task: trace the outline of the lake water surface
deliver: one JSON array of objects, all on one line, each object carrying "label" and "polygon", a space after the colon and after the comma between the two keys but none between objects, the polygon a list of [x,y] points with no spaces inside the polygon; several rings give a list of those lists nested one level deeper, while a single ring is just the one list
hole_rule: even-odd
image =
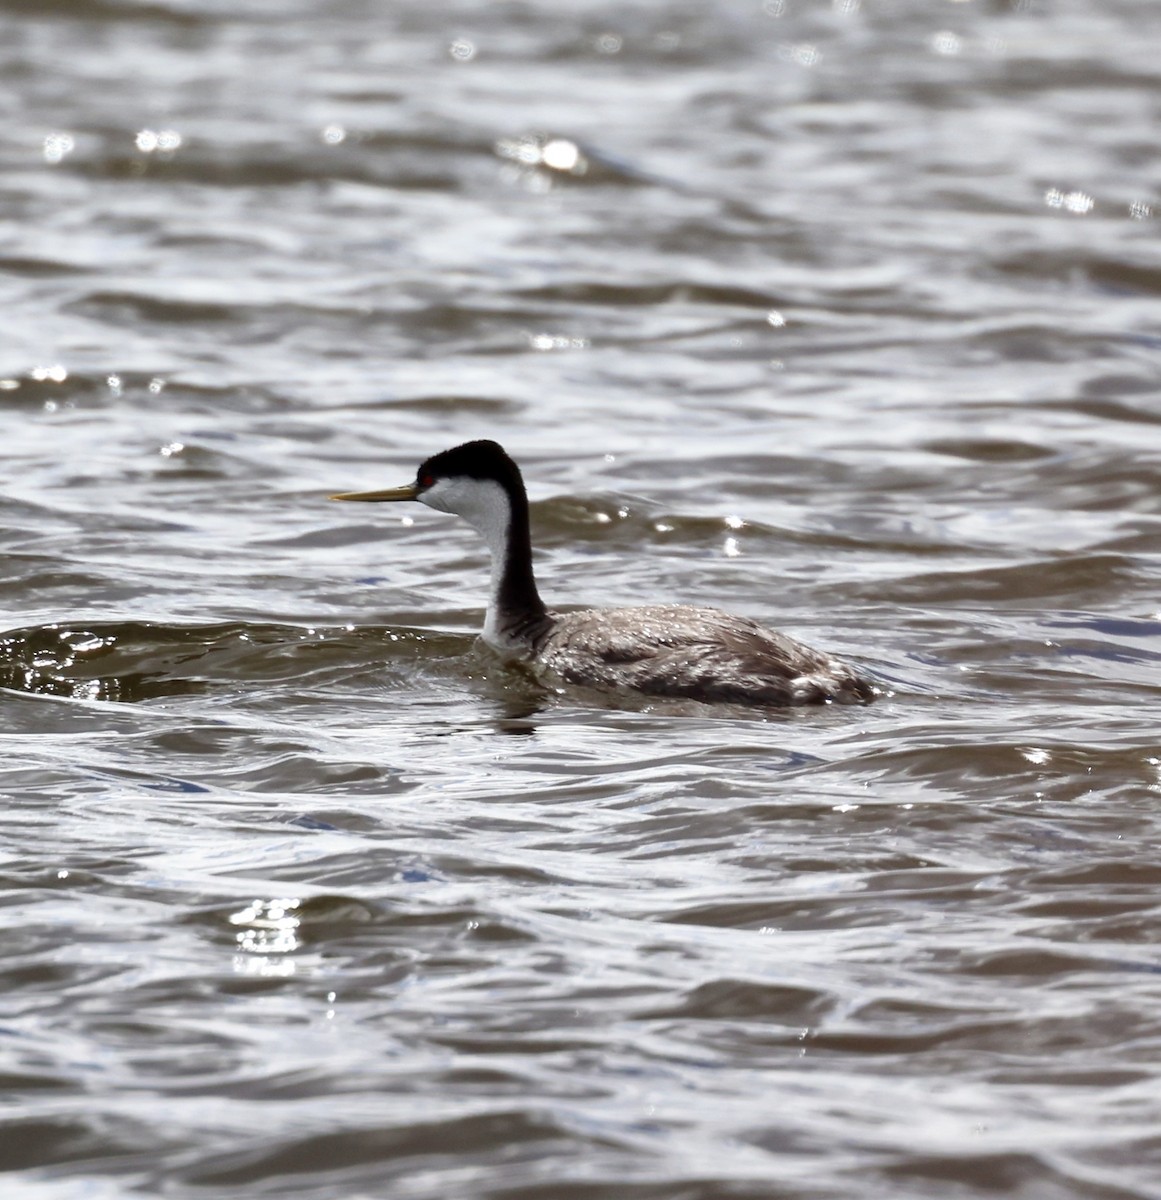
[{"label": "lake water surface", "polygon": [[[0,1193],[8,1200],[369,1200],[1159,1200],[1161,1172],[1161,6],[1136,0],[726,0],[716,3],[389,3],[384,0],[0,0],[0,423],[5,463],[0,495],[0,776],[6,815],[0,850]],[[329,505],[328,492],[403,484],[427,454],[481,435],[504,442],[528,477],[542,591],[557,606],[685,600],[748,614],[866,666],[886,693],[872,708],[755,713],[538,692],[479,650],[486,554],[471,528],[423,507]]]}]

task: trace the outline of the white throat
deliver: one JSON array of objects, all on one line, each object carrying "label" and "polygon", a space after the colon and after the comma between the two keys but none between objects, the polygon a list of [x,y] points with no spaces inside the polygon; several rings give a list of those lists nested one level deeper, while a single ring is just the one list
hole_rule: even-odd
[{"label": "white throat", "polygon": [[439,480],[417,498],[432,509],[461,516],[483,536],[491,556],[491,573],[488,603],[482,637],[491,645],[500,650],[510,648],[510,641],[501,634],[499,603],[501,585],[508,560],[508,548],[510,536],[511,506],[507,492],[495,481],[456,477]]}]

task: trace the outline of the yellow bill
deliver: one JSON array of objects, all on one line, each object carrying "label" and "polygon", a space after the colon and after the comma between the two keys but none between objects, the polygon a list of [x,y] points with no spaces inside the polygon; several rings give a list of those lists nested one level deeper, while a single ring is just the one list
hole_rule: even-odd
[{"label": "yellow bill", "polygon": [[405,501],[415,500],[420,492],[416,484],[410,484],[405,486],[374,491],[341,493],[329,496],[330,500],[369,502]]}]

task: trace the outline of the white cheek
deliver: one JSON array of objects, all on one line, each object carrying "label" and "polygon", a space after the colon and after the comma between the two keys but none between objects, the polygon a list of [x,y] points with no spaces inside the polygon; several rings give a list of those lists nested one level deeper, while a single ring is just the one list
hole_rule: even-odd
[{"label": "white cheek", "polygon": [[458,515],[466,520],[481,533],[494,555],[503,554],[510,518],[510,504],[506,493],[500,485],[494,481],[459,478],[439,480],[418,497],[421,502],[436,510]]},{"label": "white cheek", "polygon": [[454,504],[454,484],[442,479],[437,481],[434,485],[420,494],[417,499],[427,506],[438,511],[451,513],[456,511]]}]

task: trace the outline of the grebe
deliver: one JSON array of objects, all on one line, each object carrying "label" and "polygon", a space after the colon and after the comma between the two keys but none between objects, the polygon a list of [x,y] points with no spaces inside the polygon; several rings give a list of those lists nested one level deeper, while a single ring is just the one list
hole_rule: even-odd
[{"label": "grebe", "polygon": [[393,489],[336,494],[334,500],[372,502],[416,500],[431,508],[463,517],[483,535],[491,554],[491,584],[482,638],[504,657],[573,684],[701,701],[770,706],[834,702],[869,703],[877,694],[870,680],[848,665],[747,619],[710,608],[669,605],[554,613],[543,604],[534,579],[527,495],[519,468],[497,442],[479,439],[436,454],[421,464],[414,483]]}]

